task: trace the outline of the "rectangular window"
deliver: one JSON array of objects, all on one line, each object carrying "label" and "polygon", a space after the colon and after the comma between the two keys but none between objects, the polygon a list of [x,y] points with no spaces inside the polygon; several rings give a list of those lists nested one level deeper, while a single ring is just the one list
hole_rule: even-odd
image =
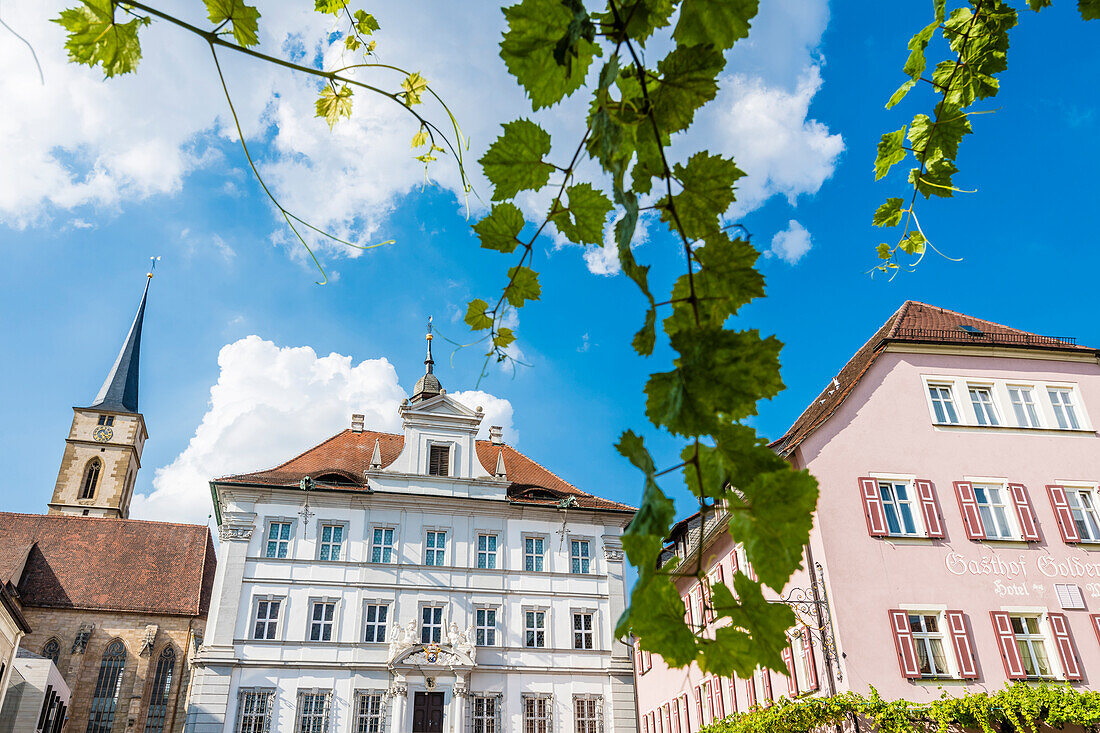
[{"label": "rectangular window", "polygon": [[527,571],[536,571],[540,572],[544,570],[544,538],[540,537],[526,537],[524,540],[524,569]]},{"label": "rectangular window", "polygon": [[950,675],[944,651],[944,640],[939,614],[909,614],[909,624],[916,653],[918,669],[923,677],[945,677]]},{"label": "rectangular window", "polygon": [[953,402],[952,392],[950,385],[929,385],[929,392],[932,403],[935,416],[936,422],[940,424],[959,424],[958,414]]},{"label": "rectangular window", "polygon": [[428,475],[449,476],[449,469],[450,445],[430,445],[429,452]]},{"label": "rectangular window", "polygon": [[543,648],[546,646],[545,639],[545,630],[546,612],[541,610],[528,610],[524,612],[525,646],[529,648]]},{"label": "rectangular window", "polygon": [[425,564],[432,566],[443,566],[445,562],[446,531],[427,531],[426,535],[425,552]]},{"label": "rectangular window", "polygon": [[386,631],[388,619],[388,605],[382,604],[368,604],[365,608],[365,623],[364,642],[382,643],[386,641]]},{"label": "rectangular window", "polygon": [[571,540],[570,568],[570,572],[576,574],[588,574],[590,571],[590,542],[587,540]]},{"label": "rectangular window", "polygon": [[494,696],[471,696],[471,711],[472,733],[500,733],[498,722],[500,699]]},{"label": "rectangular window", "polygon": [[1048,394],[1059,428],[1076,430],[1080,428],[1073,400],[1072,390],[1063,388],[1048,388]]},{"label": "rectangular window", "polygon": [[1022,386],[1009,386],[1008,391],[1016,419],[1019,427],[1036,428],[1040,426],[1038,414],[1034,400],[1032,387]]},{"label": "rectangular window", "polygon": [[1036,677],[1051,678],[1053,674],[1045,646],[1045,638],[1040,628],[1038,617],[1030,616],[1011,616],[1011,624],[1017,647],[1027,677]]},{"label": "rectangular window", "polygon": [[385,528],[377,527],[373,529],[373,534],[371,562],[378,563],[391,563],[395,561],[394,544],[394,529],[390,528]]},{"label": "rectangular window", "polygon": [[878,485],[889,533],[893,535],[914,535],[918,532],[915,517],[914,504],[911,487],[906,482],[879,481]]},{"label": "rectangular window", "polygon": [[478,569],[495,569],[497,566],[497,536],[490,534],[479,534],[477,541],[477,556],[476,561]]},{"label": "rectangular window", "polygon": [[253,629],[253,639],[262,640],[275,640],[281,606],[281,599],[265,599],[257,601]]},{"label": "rectangular window", "polygon": [[311,608],[309,641],[331,641],[333,636],[334,617],[336,603],[331,601],[313,601]]},{"label": "rectangular window", "polygon": [[235,729],[235,733],[269,733],[272,729],[271,721],[275,702],[275,690],[267,688],[260,689],[251,688],[240,690],[238,699],[237,722]]},{"label": "rectangular window", "polygon": [[353,733],[384,733],[384,693],[380,691],[356,691],[353,725],[352,729]]},{"label": "rectangular window", "polygon": [[973,488],[986,539],[1010,539],[1013,534],[1008,518],[1003,488],[998,486],[974,484]]},{"label": "rectangular window", "polygon": [[1081,540],[1095,542],[1100,540],[1100,519],[1097,512],[1094,492],[1090,489],[1077,489],[1066,487],[1065,492],[1072,516]]},{"label": "rectangular window", "polygon": [[266,544],[265,557],[270,558],[287,558],[291,531],[291,522],[270,522]]},{"label": "rectangular window", "polygon": [[443,606],[424,606],[422,610],[421,643],[440,643],[442,638],[442,633],[443,625],[442,618]]},{"label": "rectangular window", "polygon": [[475,639],[477,646],[495,646],[496,628],[496,609],[490,608],[478,608],[475,612],[475,626],[476,628]]},{"label": "rectangular window", "polygon": [[993,401],[992,392],[989,387],[978,387],[970,386],[968,390],[978,425],[985,426],[998,426],[999,422]]},{"label": "rectangular window", "polygon": [[552,697],[548,695],[526,695],[522,695],[523,733],[551,733],[551,713]]},{"label": "rectangular window", "polygon": [[298,691],[295,733],[328,733],[332,691]]},{"label": "rectangular window", "polygon": [[98,423],[99,425],[111,427],[114,423],[114,415],[100,415],[98,419]]},{"label": "rectangular window", "polygon": [[324,524],[321,527],[320,560],[325,561],[339,561],[342,557],[342,551],[344,536],[344,525]]},{"label": "rectangular window", "polygon": [[573,612],[573,637],[574,649],[579,650],[590,650],[594,648],[593,614],[590,612]]},{"label": "rectangular window", "polygon": [[601,733],[601,716],[602,698],[591,696],[574,696],[574,711],[575,733]]}]

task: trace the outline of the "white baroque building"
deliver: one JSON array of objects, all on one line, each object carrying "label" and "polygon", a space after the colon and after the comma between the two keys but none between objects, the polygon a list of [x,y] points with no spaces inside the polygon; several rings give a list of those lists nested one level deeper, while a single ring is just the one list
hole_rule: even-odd
[{"label": "white baroque building", "polygon": [[489,442],[475,439],[484,415],[451,399],[433,375],[430,337],[426,372],[401,408],[403,435],[364,431],[361,415],[353,416],[352,427],[274,469],[211,481],[221,539],[220,556],[205,640],[196,660],[187,730],[196,733],[390,733],[500,733],[623,733],[637,731],[630,651],[612,632],[625,603],[624,564],[620,536],[634,509],[581,491],[503,442],[500,428],[491,428]]}]

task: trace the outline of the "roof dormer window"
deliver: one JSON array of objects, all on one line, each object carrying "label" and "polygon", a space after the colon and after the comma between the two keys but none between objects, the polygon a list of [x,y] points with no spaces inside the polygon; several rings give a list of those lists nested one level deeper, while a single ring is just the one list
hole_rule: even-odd
[{"label": "roof dormer window", "polygon": [[450,463],[450,446],[443,444],[429,444],[428,475],[441,476],[446,476],[450,475],[449,471]]}]

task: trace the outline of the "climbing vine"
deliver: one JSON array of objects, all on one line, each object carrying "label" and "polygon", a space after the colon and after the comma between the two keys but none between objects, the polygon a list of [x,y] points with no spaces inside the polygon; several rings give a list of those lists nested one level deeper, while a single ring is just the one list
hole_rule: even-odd
[{"label": "climbing vine", "polygon": [[833,697],[814,696],[797,699],[781,699],[770,705],[732,716],[703,728],[701,733],[803,733],[848,724],[854,717],[871,723],[877,733],[945,733],[952,728],[980,729],[985,733],[998,733],[1006,723],[1017,732],[1038,733],[1040,723],[1056,729],[1071,723],[1086,728],[1100,724],[1100,692],[1078,690],[1067,685],[1018,682],[992,692],[976,692],[954,697],[945,690],[939,699],[920,703],[903,700],[885,701],[873,687],[867,697],[850,691]]}]

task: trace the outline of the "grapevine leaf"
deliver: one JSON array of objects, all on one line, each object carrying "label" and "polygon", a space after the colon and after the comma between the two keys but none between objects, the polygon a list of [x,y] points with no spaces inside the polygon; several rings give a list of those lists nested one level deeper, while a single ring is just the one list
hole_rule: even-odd
[{"label": "grapevine leaf", "polygon": [[916,80],[908,79],[897,89],[887,102],[886,106],[887,110],[892,108],[901,101],[916,84]]},{"label": "grapevine leaf", "polygon": [[[673,0],[628,0],[618,4],[618,17],[625,21],[625,34],[638,43],[642,47],[655,30],[668,26],[674,7]],[[605,26],[616,26],[616,15],[609,11],[598,15],[599,23]]]},{"label": "grapevine leaf", "polygon": [[546,184],[554,167],[542,160],[551,150],[551,136],[535,123],[525,119],[520,119],[503,124],[504,132],[491,146],[480,160],[485,175],[494,186],[493,201],[500,201],[511,198],[521,190],[537,190]]},{"label": "grapevine leaf", "polygon": [[906,129],[904,125],[900,130],[883,134],[878,145],[875,163],[875,179],[879,180],[887,174],[892,166],[904,159],[906,153],[903,143]]},{"label": "grapevine leaf", "polygon": [[873,224],[877,227],[893,227],[900,223],[902,216],[902,211],[903,199],[899,197],[891,197],[875,211],[873,218]]},{"label": "grapevine leaf", "polygon": [[474,231],[478,234],[483,248],[495,250],[506,253],[514,252],[519,243],[518,236],[524,225],[524,219],[520,209],[510,202],[505,202],[493,205],[490,213],[473,226]]},{"label": "grapevine leaf", "polygon": [[514,342],[516,338],[512,329],[505,327],[501,327],[497,329],[496,334],[493,338],[493,344],[496,349],[504,349]]},{"label": "grapevine leaf", "polygon": [[418,71],[408,75],[402,83],[403,96],[407,105],[411,106],[421,103],[421,95],[428,89],[428,82]]},{"label": "grapevine leaf", "polygon": [[362,35],[372,35],[374,31],[378,31],[380,27],[374,16],[360,9],[354,13],[355,26],[355,30]]},{"label": "grapevine leaf", "polygon": [[639,583],[652,582],[656,575],[657,560],[675,512],[673,503],[654,481],[655,465],[641,437],[630,430],[624,432],[615,448],[645,474],[645,487],[641,505],[623,534],[623,546],[630,560],[639,570]]},{"label": "grapevine leaf", "polygon": [[909,182],[923,195],[928,199],[932,196],[945,197],[952,197],[954,190],[952,177],[958,171],[952,161],[941,159],[929,164],[922,174],[918,168],[910,170]]},{"label": "grapevine leaf", "polygon": [[465,323],[473,330],[476,331],[489,329],[492,325],[493,321],[492,317],[487,314],[488,306],[487,302],[479,298],[470,301],[464,319]]},{"label": "grapevine leaf", "polygon": [[410,148],[416,148],[421,147],[427,143],[428,139],[428,135],[425,129],[421,128],[413,137],[410,142]]},{"label": "grapevine leaf", "polygon": [[[672,197],[672,204],[675,208],[683,236],[693,240],[718,230],[718,220],[734,200],[734,182],[744,175],[731,160],[704,152],[697,153],[690,158],[686,166],[678,163],[673,167],[673,176],[682,186],[682,191]],[[661,199],[657,206],[661,209],[661,220],[669,222],[674,232],[677,228],[666,196]]]},{"label": "grapevine leaf", "polygon": [[646,297],[652,307],[655,301],[649,289],[648,280],[649,265],[639,265],[633,255],[631,243],[638,219],[638,203],[637,198],[633,193],[616,188],[614,193],[616,203],[623,207],[622,217],[615,223],[615,235],[621,269],[638,287]]},{"label": "grapevine leaf", "polygon": [[[668,576],[657,575],[645,582],[637,581],[631,593],[631,603],[616,624],[616,637],[621,637],[633,633],[638,636],[643,647],[660,653],[664,661],[670,666],[686,666],[697,658],[697,647],[694,635],[684,622],[685,607],[676,587]],[[630,552],[637,542],[633,537],[623,534],[623,546],[632,564],[636,564]],[[657,546],[654,556],[660,551],[660,538],[650,543]]]},{"label": "grapevine leaf", "polygon": [[633,348],[641,355],[648,356],[652,354],[655,344],[656,335],[655,331],[656,315],[656,309],[651,307],[647,310],[643,327],[635,334],[632,343]]},{"label": "grapevine leaf", "polygon": [[656,470],[655,463],[651,455],[644,445],[644,439],[636,434],[633,430],[627,430],[622,433],[618,442],[615,446],[617,451],[625,457],[648,477],[652,477]]},{"label": "grapevine leaf", "polygon": [[915,151],[923,151],[923,158],[927,163],[943,158],[952,159],[956,157],[961,139],[972,131],[967,115],[954,105],[940,103],[936,110],[937,117],[935,123],[925,115],[916,115],[909,129],[908,138]]},{"label": "grapevine leaf", "polygon": [[359,39],[356,36],[350,35],[345,38],[345,47],[351,51],[355,51],[359,49],[362,45]]},{"label": "grapevine leaf", "polygon": [[1081,15],[1084,20],[1095,20],[1100,19],[1100,0],[1078,0],[1078,8]]},{"label": "grapevine leaf", "polygon": [[942,3],[937,0],[936,7],[937,19],[913,36],[908,43],[909,55],[903,67],[903,72],[911,78],[905,81],[891,97],[886,105],[887,109],[892,108],[904,98],[920,79],[926,65],[925,50],[936,30],[943,21]]},{"label": "grapevine leaf", "polygon": [[592,44],[595,38],[596,27],[584,6],[582,0],[561,0],[571,13],[570,19],[565,33],[557,42],[553,51],[553,57],[559,66],[565,66],[568,73],[574,61],[578,59],[581,52],[580,44],[582,40]]},{"label": "grapevine leaf", "polygon": [[925,249],[926,240],[921,231],[913,230],[899,243],[898,247],[908,254],[913,255],[918,255],[923,253]]},{"label": "grapevine leaf", "polygon": [[758,9],[758,0],[683,0],[680,7],[680,16],[672,35],[678,44],[687,46],[711,44],[719,49],[728,49],[738,40],[746,37],[749,33],[751,20],[755,17]]},{"label": "grapevine leaf", "polygon": [[[732,240],[726,232],[715,232],[705,238],[703,245],[694,248],[693,255],[700,268],[690,277],[686,274],[680,276],[674,285],[671,296],[673,313],[664,321],[664,329],[668,334],[695,327],[696,313],[702,323],[713,326],[720,326],[744,304],[764,294],[764,279],[754,266],[760,253],[746,241],[740,239]],[[694,303],[690,301],[693,286],[696,299]]]},{"label": "grapevine leaf", "polygon": [[518,308],[523,306],[527,300],[539,300],[541,293],[541,288],[538,281],[538,274],[530,268],[525,266],[514,266],[509,269],[508,274],[511,282],[507,289],[506,298],[511,305]]},{"label": "grapevine leaf", "polygon": [[593,57],[599,52],[599,47],[589,40],[579,36],[569,53],[573,61],[567,65],[560,64],[554,57],[559,42],[569,34],[574,15],[561,0],[522,0],[517,4],[503,10],[508,26],[500,45],[500,54],[510,72],[526,91],[535,110],[553,105],[582,85]]},{"label": "grapevine leaf", "polygon": [[241,0],[204,0],[208,13],[209,20],[217,26],[228,21],[231,25],[232,34],[237,43],[243,47],[255,46],[258,42],[258,20],[261,14],[256,7],[247,5]]},{"label": "grapevine leaf", "polygon": [[794,611],[786,604],[769,602],[763,595],[760,584],[751,580],[740,571],[734,575],[733,586],[737,596],[736,601],[727,586],[715,585],[712,600],[720,616],[729,616],[731,624],[716,630],[714,639],[700,659],[700,663],[709,673],[750,678],[756,666],[785,670],[782,652],[790,642],[785,632],[797,623]]},{"label": "grapevine leaf", "polygon": [[352,100],[353,90],[346,84],[336,91],[329,84],[323,87],[315,103],[315,116],[323,118],[328,122],[330,129],[342,118],[350,118],[352,110]]},{"label": "grapevine leaf", "polygon": [[892,250],[890,246],[885,243],[880,243],[876,249],[877,256],[883,260],[889,260],[892,255]]},{"label": "grapevine leaf", "polygon": [[1030,9],[1036,12],[1040,11],[1044,8],[1050,6],[1052,0],[1028,0],[1028,4]]},{"label": "grapevine leaf", "polygon": [[[708,446],[703,444],[686,446],[681,455],[682,460],[690,461],[698,449],[699,471],[695,470],[694,464],[685,466],[683,472],[687,486],[697,496],[723,498],[728,495],[727,489],[749,484],[759,474],[788,468],[788,464],[767,446],[767,442],[758,436],[752,427],[738,424],[719,425],[714,435],[715,446]],[[698,483],[701,475],[703,484]]]},{"label": "grapevine leaf", "polygon": [[133,72],[141,58],[141,51],[138,33],[140,26],[149,24],[148,18],[136,18],[126,23],[116,23],[114,19],[115,4],[110,0],[84,0],[79,6],[63,10],[53,21],[64,27],[68,33],[65,45],[70,61],[92,67],[101,66],[106,78]]},{"label": "grapevine leaf", "polygon": [[725,65],[725,60],[721,52],[710,46],[677,46],[672,52],[658,63],[659,81],[649,93],[654,115],[660,128],[665,132],[672,133],[685,129],[691,124],[696,110],[714,98],[718,91],[717,77]]},{"label": "grapevine leaf", "polygon": [[580,183],[567,188],[568,204],[566,208],[560,208],[549,217],[561,234],[572,242],[579,244],[601,244],[607,214],[613,207],[611,201],[601,192],[588,183]]},{"label": "grapevine leaf", "polygon": [[347,0],[315,0],[315,10],[320,13],[327,14],[338,15],[347,6]]}]

